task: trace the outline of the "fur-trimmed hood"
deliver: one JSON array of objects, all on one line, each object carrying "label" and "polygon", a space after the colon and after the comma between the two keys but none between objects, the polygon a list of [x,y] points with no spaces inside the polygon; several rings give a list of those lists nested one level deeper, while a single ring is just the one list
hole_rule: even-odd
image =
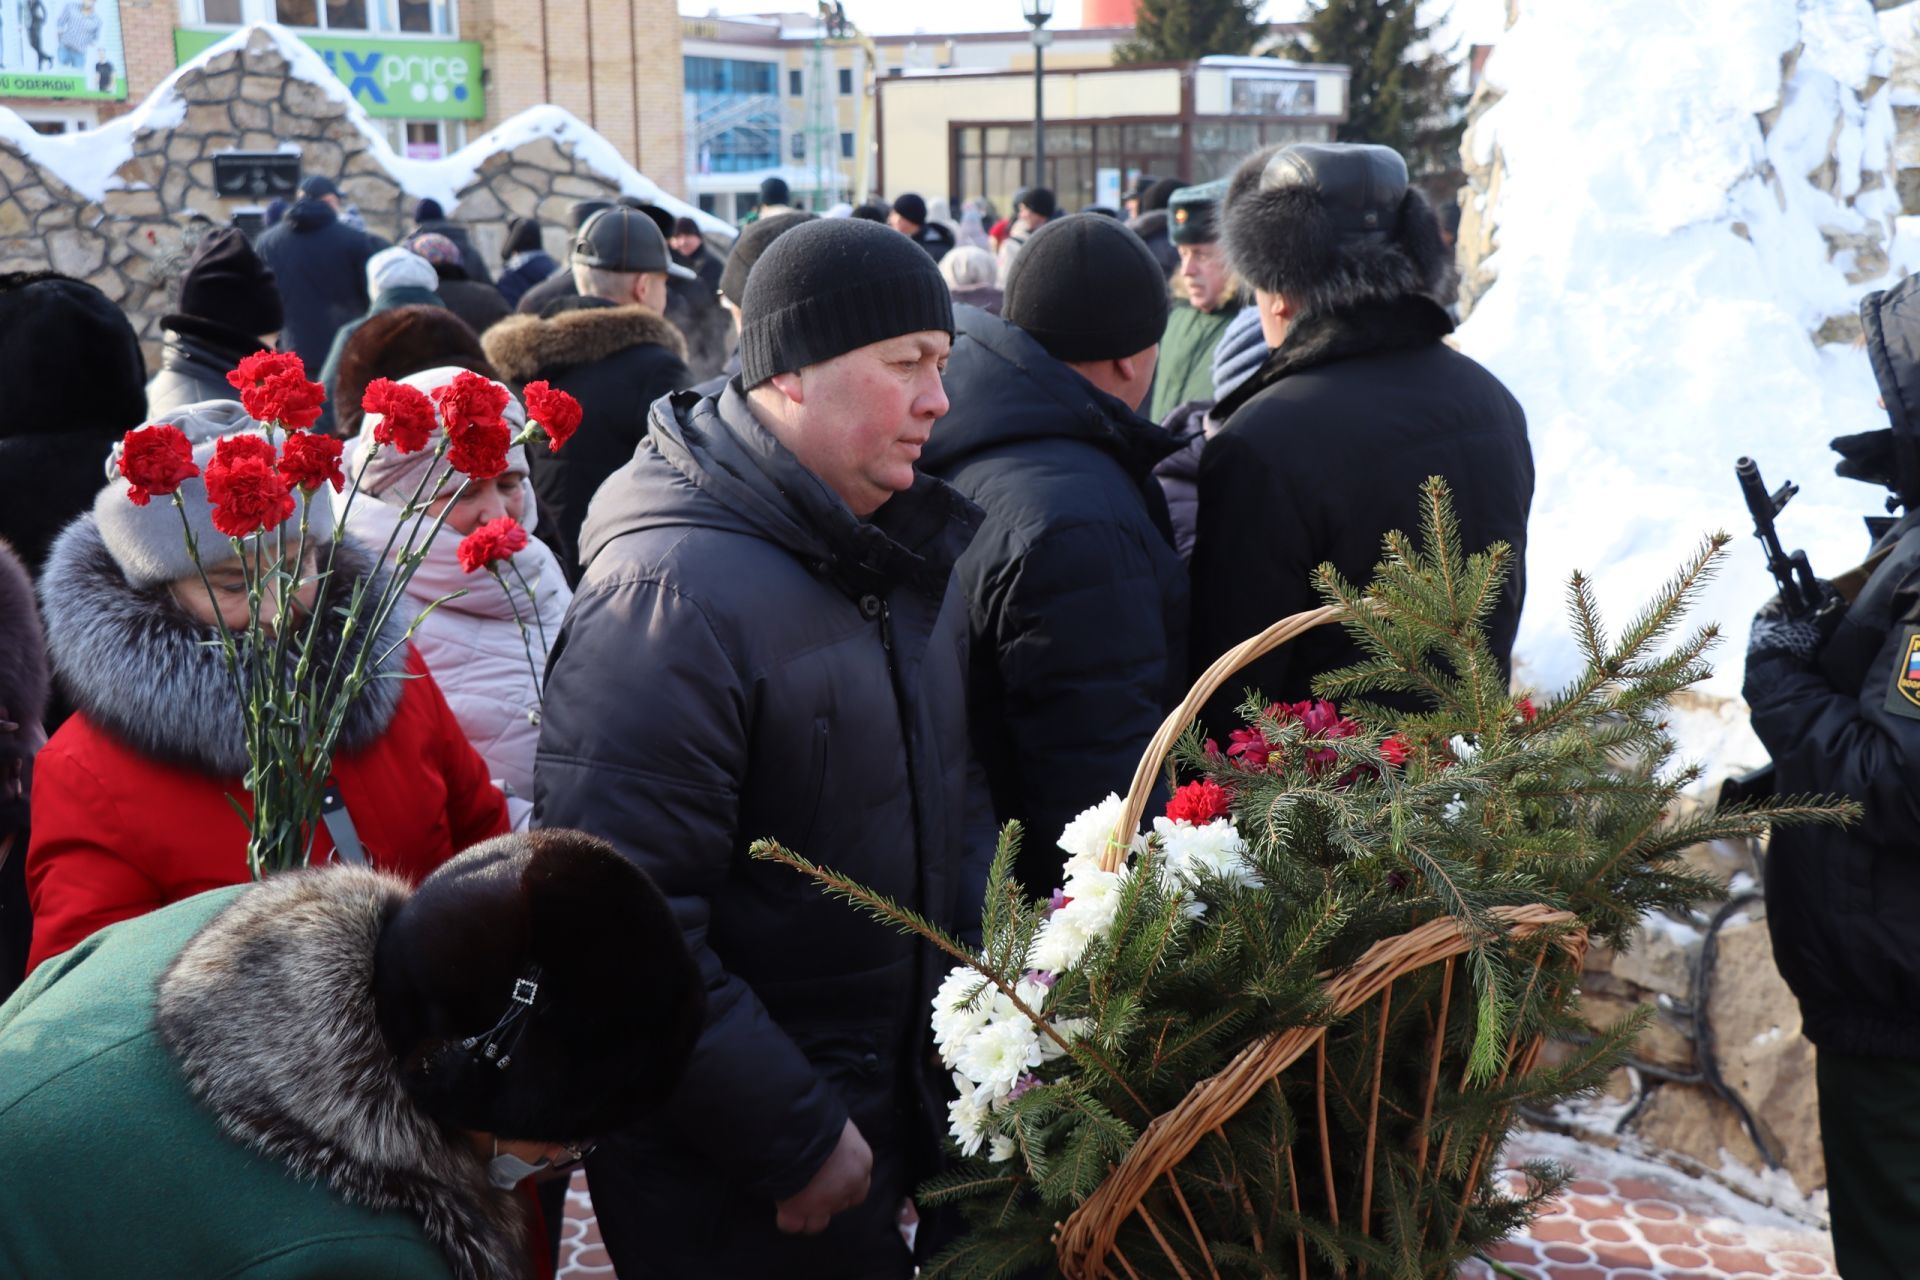
[{"label": "fur-trimmed hood", "polygon": [[505,379],[520,384],[573,367],[591,364],[634,346],[653,345],[666,348],[685,364],[687,351],[685,336],[659,313],[638,305],[618,307],[587,307],[566,311],[549,318],[515,314],[489,328],[482,341],[488,359]]},{"label": "fur-trimmed hood", "polygon": [[[49,649],[64,692],[93,723],[146,757],[223,779],[243,775],[248,767],[240,705],[213,628],[197,624],[175,603],[168,583],[142,589],[131,586],[105,545],[91,512],[72,523],[54,544],[39,583]],[[395,608],[375,641],[387,660],[348,710],[336,750],[346,752],[370,745],[386,731],[403,696],[409,610]],[[346,601],[353,582],[375,576],[369,593],[377,595],[385,575],[365,549],[349,539],[341,544],[334,565],[336,587],[319,601],[322,619],[316,639],[319,655],[350,662],[365,639],[349,644],[343,639],[341,611],[329,605]]]},{"label": "fur-trimmed hood", "polygon": [[460,1138],[421,1113],[404,1088],[398,1062],[380,1030],[372,991],[376,951],[381,931],[406,898],[404,883],[369,870],[339,867],[286,874],[246,889],[178,954],[157,985],[156,1027],[177,1061],[190,1091],[229,1136],[304,1178],[323,1182],[342,1199],[384,1212],[402,1211],[418,1219],[459,1280],[497,1280],[527,1273],[526,1222],[516,1194],[491,1187],[482,1164]]}]

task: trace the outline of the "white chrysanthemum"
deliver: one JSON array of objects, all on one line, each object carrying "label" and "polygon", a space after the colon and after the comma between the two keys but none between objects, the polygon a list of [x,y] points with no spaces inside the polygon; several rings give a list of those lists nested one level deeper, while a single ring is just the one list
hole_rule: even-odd
[{"label": "white chrysanthemum", "polygon": [[988,1160],[995,1163],[1005,1162],[1011,1159],[1017,1150],[1016,1142],[1004,1135],[996,1134],[991,1137],[988,1147]]},{"label": "white chrysanthemum", "polygon": [[[1106,799],[1083,812],[1067,824],[1057,845],[1069,855],[1063,870],[1063,883],[1085,870],[1097,870],[1108,843],[1123,814],[1126,802],[1120,797],[1110,792]],[[1137,851],[1142,841],[1136,834],[1132,847]]]},{"label": "white chrysanthemum", "polygon": [[1450,823],[1459,821],[1465,814],[1467,806],[1462,796],[1457,792],[1451,801],[1443,807],[1442,814],[1443,819]]},{"label": "white chrysanthemum", "polygon": [[[1036,1015],[1042,1012],[1051,990],[1047,984],[1030,978],[1024,978],[1015,984],[1015,993],[1020,1001]],[[1027,1020],[1007,995],[995,988],[982,1002],[990,1006],[991,1021]]]},{"label": "white chrysanthemum", "polygon": [[[1054,1020],[1051,1025],[1061,1040],[1070,1043],[1090,1033],[1095,1025],[1092,1018],[1080,1017]],[[1051,1037],[1041,1037],[1040,1050],[1042,1062],[1050,1062],[1065,1056],[1065,1050]]]},{"label": "white chrysanthemum", "polygon": [[986,983],[986,979],[971,967],[955,967],[942,983],[932,1002],[933,1013],[931,1020],[935,1043],[944,1065],[950,1068],[955,1065],[960,1046],[973,1034],[988,1022],[993,1013],[993,999],[1004,1000],[995,990],[981,996],[970,1009],[966,999]]},{"label": "white chrysanthemum", "polygon": [[1023,1074],[1041,1061],[1037,1031],[1025,1018],[1014,1021],[999,1021],[990,1023],[967,1039],[960,1048],[956,1064],[958,1070],[977,1085],[993,1102],[1004,1098]]},{"label": "white chrysanthemum", "polygon": [[1163,817],[1155,820],[1155,831],[1161,842],[1164,877],[1175,883],[1191,886],[1197,884],[1202,875],[1210,875],[1240,886],[1256,886],[1260,880],[1247,859],[1248,845],[1228,818],[1216,819],[1202,826],[1172,821]]},{"label": "white chrysanthemum", "polygon": [[1456,759],[1462,764],[1468,764],[1478,755],[1479,747],[1461,735],[1454,735],[1449,740],[1449,746]]},{"label": "white chrysanthemum", "polygon": [[1073,876],[1064,887],[1064,893],[1071,900],[1055,915],[1066,915],[1082,922],[1090,937],[1104,937],[1111,928],[1118,911],[1125,886],[1126,873],[1087,869]]},{"label": "white chrysanthemum", "polygon": [[1084,919],[1070,916],[1066,910],[1054,912],[1042,925],[1035,936],[1028,959],[1031,968],[1062,974],[1076,966],[1093,938]]},{"label": "white chrysanthemum", "polygon": [[990,1096],[976,1088],[975,1084],[959,1073],[955,1073],[953,1079],[958,1095],[948,1104],[950,1132],[963,1155],[970,1157],[977,1153],[986,1137],[989,1114]]}]

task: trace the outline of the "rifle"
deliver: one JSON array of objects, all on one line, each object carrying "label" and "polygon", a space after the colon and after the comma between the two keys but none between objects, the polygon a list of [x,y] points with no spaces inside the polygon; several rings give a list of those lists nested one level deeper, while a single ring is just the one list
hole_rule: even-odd
[{"label": "rifle", "polygon": [[1755,525],[1755,535],[1762,545],[1769,569],[1779,586],[1781,599],[1790,616],[1799,617],[1813,612],[1823,598],[1805,551],[1785,552],[1776,529],[1774,520],[1799,491],[1799,487],[1789,480],[1770,494],[1762,480],[1757,464],[1751,457],[1740,457],[1736,463],[1736,477]]}]

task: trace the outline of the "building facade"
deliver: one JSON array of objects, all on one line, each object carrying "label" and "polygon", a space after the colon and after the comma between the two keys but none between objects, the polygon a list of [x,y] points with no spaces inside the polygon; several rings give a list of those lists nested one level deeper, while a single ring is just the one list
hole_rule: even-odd
[{"label": "building facade", "polygon": [[94,127],[142,100],[181,63],[241,26],[268,21],[288,28],[325,60],[366,110],[382,124],[396,153],[421,160],[442,157],[527,107],[548,103],[563,107],[612,142],[629,162],[670,191],[679,192],[685,175],[679,17],[672,0],[10,0],[0,2],[0,102],[47,133]]}]

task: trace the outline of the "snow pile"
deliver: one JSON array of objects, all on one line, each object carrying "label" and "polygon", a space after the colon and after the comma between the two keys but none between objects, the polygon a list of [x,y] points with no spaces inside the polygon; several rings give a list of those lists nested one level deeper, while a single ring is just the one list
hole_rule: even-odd
[{"label": "snow pile", "polygon": [[[183,77],[200,73],[216,59],[246,49],[258,33],[286,59],[290,76],[319,87],[330,99],[344,104],[346,119],[363,137],[368,153],[408,195],[433,198],[453,210],[459,191],[473,182],[482,163],[490,156],[542,137],[574,148],[575,157],[627,194],[653,203],[673,214],[695,218],[707,230],[731,237],[733,226],[669,194],[624,160],[614,145],[564,109],[548,105],[526,109],[450,156],[437,160],[416,160],[396,154],[382,129],[353,98],[347,87],[318,54],[284,26],[263,24],[233,32],[175,69],[136,109],[89,132],[50,136],[38,135],[17,113],[0,106],[0,141],[5,141],[75,191],[97,202],[110,190],[127,185],[115,174],[133,156],[136,139],[145,131],[165,132],[182,124],[188,105],[176,89]],[[281,150],[299,151],[298,143],[287,142]]]},{"label": "snow pile", "polygon": [[[1829,437],[1885,426],[1865,352],[1810,337],[1829,318],[1855,313],[1860,297],[1897,279],[1874,259],[1898,212],[1890,166],[1894,119],[1888,93],[1870,93],[1888,70],[1871,0],[1614,0],[1601,5],[1532,0],[1496,48],[1487,76],[1505,95],[1478,121],[1466,144],[1478,164],[1502,157],[1492,285],[1459,332],[1463,348],[1503,378],[1528,411],[1538,472],[1527,566],[1529,597],[1516,652],[1524,681],[1551,687],[1576,673],[1579,657],[1565,618],[1565,580],[1577,567],[1592,576],[1606,616],[1621,626],[1713,529],[1737,535],[1724,571],[1694,618],[1720,621],[1726,634],[1707,693],[1737,697],[1749,617],[1774,592],[1731,472],[1737,456],[1754,455],[1772,486],[1792,477],[1806,489],[1781,520],[1787,549],[1807,548],[1817,572],[1830,577],[1860,561],[1867,547],[1860,516],[1881,511],[1883,492],[1833,477]],[[1717,771],[1766,759],[1735,707],[1701,707],[1678,717],[1684,748]],[[1848,271],[1879,277],[1850,284]]]}]

